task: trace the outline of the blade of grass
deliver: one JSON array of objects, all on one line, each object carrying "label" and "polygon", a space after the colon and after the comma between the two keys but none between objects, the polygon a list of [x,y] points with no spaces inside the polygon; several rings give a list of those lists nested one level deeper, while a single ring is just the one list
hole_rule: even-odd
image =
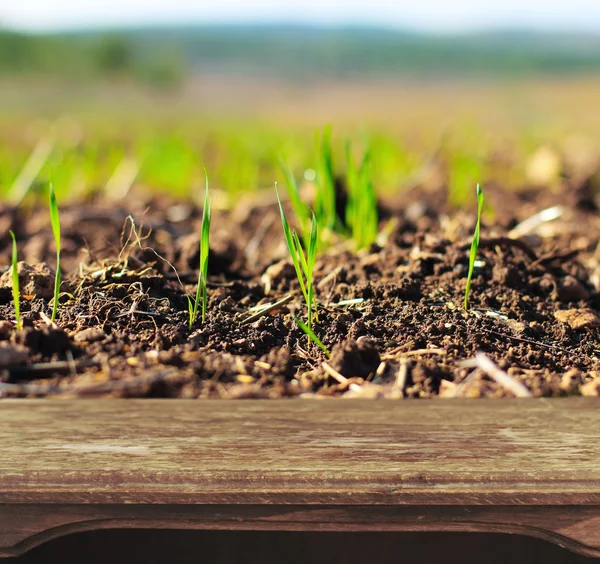
[{"label": "blade of grass", "polygon": [[202,320],[202,324],[205,322],[207,306],[207,284],[208,262],[210,247],[210,231],[212,212],[212,198],[209,197],[208,184],[208,176],[205,169],[206,180],[205,197],[202,221],[201,234],[200,265],[202,274],[203,282]]},{"label": "blade of grass", "polygon": [[346,177],[348,189],[348,200],[346,208],[346,223],[350,230],[350,234],[357,250],[367,247],[376,241],[378,235],[379,219],[377,205],[377,198],[372,177],[372,155],[370,147],[367,147],[359,168],[355,165],[351,152],[351,143],[347,141],[346,146],[347,168]]},{"label": "blade of grass", "polygon": [[210,229],[212,213],[212,199],[209,194],[209,181],[207,172],[205,167],[205,193],[201,228],[200,247],[199,274],[195,300],[191,308],[191,298],[188,297],[188,304],[190,315],[189,328],[191,329],[198,315],[198,310],[200,302],[202,303],[202,308],[201,319],[203,324],[206,318],[207,304],[207,282],[208,262],[210,247]]},{"label": "blade of grass", "polygon": [[20,293],[19,280],[17,268],[18,258],[16,238],[13,231],[10,229],[10,233],[12,240],[12,293],[14,305],[17,330],[22,328],[22,323],[20,311]]},{"label": "blade of grass", "polygon": [[308,218],[309,220],[308,206],[302,202],[296,180],[292,172],[282,157],[279,160],[281,168],[285,178],[289,199],[296,218],[296,220],[303,238],[305,237],[308,230]]},{"label": "blade of grass", "polygon": [[358,173],[357,168],[352,157],[352,149],[350,140],[348,138],[345,145],[346,153],[346,178],[348,193],[348,199],[345,211],[345,216],[346,224],[350,229],[355,239],[354,234],[357,224],[356,195],[358,188]]},{"label": "blade of grass", "polygon": [[311,326],[312,320],[312,297],[313,293],[312,282],[312,274],[309,269],[306,257],[301,243],[296,231],[292,231],[292,237],[296,252],[296,253],[300,260],[299,261],[302,271],[306,292],[305,299],[307,307],[307,315],[309,328]]},{"label": "blade of grass", "polygon": [[49,189],[49,199],[51,223],[57,254],[57,261],[55,278],[53,304],[51,320],[53,323],[56,318],[58,306],[58,298],[60,293],[61,275],[60,255],[61,253],[61,235],[59,211],[55,193],[52,182],[51,181]]},{"label": "blade of grass", "polygon": [[480,230],[481,216],[484,197],[483,196],[483,192],[479,184],[477,184],[477,199],[478,203],[477,220],[470,250],[469,265],[467,281],[464,302],[464,309],[468,311],[468,303],[475,262],[480,240]]},{"label": "blade of grass", "polygon": [[327,244],[332,233],[335,229],[338,222],[336,207],[336,201],[335,178],[331,147],[331,126],[326,126],[320,138],[319,158],[319,162],[317,174],[317,189],[314,202],[315,212],[319,224],[323,229],[322,237],[325,239],[321,243]]},{"label": "blade of grass", "polygon": [[[308,296],[309,312],[314,312],[314,317],[318,322],[318,310],[316,300],[314,293],[314,287],[313,278],[314,266],[316,258],[316,251],[318,243],[318,224],[314,213],[311,209],[312,221],[308,247],[307,270],[306,274],[309,288]],[[308,317],[309,327],[312,325],[312,315]]]},{"label": "blade of grass", "polygon": [[303,274],[294,239],[292,230],[289,225],[281,202],[276,183],[275,187],[278,200],[284,235],[293,264],[301,289],[303,295],[308,302],[308,292],[304,280]]},{"label": "blade of grass", "polygon": [[297,232],[291,229],[288,222],[277,191],[277,196],[279,204],[283,228],[286,241],[307,308],[307,313],[308,327],[310,328],[312,324],[313,314],[317,317],[317,306],[314,292],[313,275],[314,265],[316,257],[316,249],[318,242],[318,224],[315,215],[311,209],[312,220],[307,252],[306,255],[303,247]]},{"label": "blade of grass", "polygon": [[324,353],[329,360],[331,358],[331,354],[322,342],[310,328],[299,319],[296,317],[294,317],[294,320],[303,332],[308,336],[310,340],[318,346]]},{"label": "blade of grass", "polygon": [[48,135],[40,139],[30,155],[26,163],[11,187],[7,195],[7,200],[15,205],[19,205],[26,196],[36,178],[53,151],[55,144],[55,139],[53,135]]},{"label": "blade of grass", "polygon": [[372,154],[369,146],[364,155],[360,170],[361,188],[359,195],[359,209],[358,220],[360,227],[360,248],[365,248],[372,244],[376,239],[378,234],[379,220],[377,205],[377,197],[373,183],[372,170]]}]

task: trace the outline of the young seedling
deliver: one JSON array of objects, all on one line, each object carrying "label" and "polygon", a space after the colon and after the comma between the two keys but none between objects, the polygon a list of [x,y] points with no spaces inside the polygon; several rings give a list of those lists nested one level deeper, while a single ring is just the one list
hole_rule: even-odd
[{"label": "young seedling", "polygon": [[468,311],[468,303],[471,284],[476,258],[480,240],[480,230],[481,216],[484,197],[483,196],[483,192],[479,184],[477,184],[477,199],[478,203],[477,220],[470,250],[469,265],[467,281],[464,302],[464,309]]},{"label": "young seedling", "polygon": [[201,228],[199,270],[199,274],[195,300],[188,296],[189,326],[190,331],[198,315],[198,310],[200,302],[202,303],[201,321],[204,323],[206,318],[207,302],[207,278],[210,235],[211,213],[212,199],[209,195],[209,185],[208,176],[205,169],[206,181],[204,203]]},{"label": "young seedling", "polygon": [[309,338],[312,342],[316,344],[324,353],[329,360],[331,356],[329,351],[322,342],[316,335],[312,330],[312,329],[305,324],[298,318],[294,317],[294,320],[302,330]]},{"label": "young seedling", "polygon": [[[359,167],[352,160],[350,142],[346,144],[347,158],[346,178],[348,197],[345,213],[345,222],[338,216],[335,178],[331,146],[331,127],[327,126],[318,138],[318,156],[313,203],[315,217],[320,228],[319,232],[318,249],[328,246],[333,232],[352,238],[357,249],[365,248],[377,240],[379,223],[376,192],[374,187],[372,171],[372,151],[367,148]],[[286,182],[289,197],[295,216],[296,224],[305,248],[308,248],[310,232],[309,226],[310,208],[301,200],[296,180],[284,161],[280,158],[280,163]]]},{"label": "young seedling", "polygon": [[61,267],[60,263],[61,245],[61,236],[59,212],[55,193],[52,182],[50,183],[49,192],[49,199],[51,223],[54,237],[57,255],[53,302],[51,321],[54,322],[56,318],[58,306],[61,281]]},{"label": "young seedling", "polygon": [[295,215],[296,221],[304,242],[306,246],[308,243],[307,237],[309,232],[308,228],[310,216],[310,208],[301,200],[297,182],[291,170],[285,161],[281,157],[280,162],[280,166],[284,175],[290,202]]},{"label": "young seedling", "polygon": [[13,231],[10,229],[10,233],[12,240],[12,292],[14,304],[16,324],[18,330],[22,328],[22,323],[20,311],[20,295],[19,280],[17,268],[17,264],[18,260],[16,239]]},{"label": "young seedling", "polygon": [[314,312],[314,318],[318,320],[316,301],[314,293],[313,275],[318,237],[318,224],[313,212],[312,217],[307,253],[305,254],[302,244],[295,230],[291,229],[286,217],[279,195],[276,184],[276,191],[278,200],[284,234],[287,246],[292,260],[299,284],[307,306],[307,319],[308,327],[311,328]]},{"label": "young seedling", "polygon": [[337,216],[336,205],[336,197],[335,178],[331,147],[331,127],[327,126],[324,130],[320,138],[319,155],[319,160],[317,168],[316,187],[316,191],[314,201],[314,208],[316,217],[319,224],[323,230],[322,236],[324,245],[328,244],[331,234],[336,228],[340,222]]},{"label": "young seedling", "polygon": [[360,167],[356,166],[352,158],[350,142],[346,143],[347,166],[347,173],[346,177],[348,190],[348,202],[346,208],[346,223],[350,229],[351,235],[357,250],[367,247],[376,241],[378,235],[379,219],[377,204],[377,198],[372,178],[372,166],[371,151],[367,148]]}]

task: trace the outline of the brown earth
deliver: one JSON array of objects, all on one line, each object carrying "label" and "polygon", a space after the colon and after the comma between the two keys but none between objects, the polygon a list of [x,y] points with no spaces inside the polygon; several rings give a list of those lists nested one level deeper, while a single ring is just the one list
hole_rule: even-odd
[{"label": "brown earth", "polygon": [[[207,319],[189,330],[186,293],[194,295],[197,275],[200,211],[188,204],[161,199],[65,206],[61,211],[63,242],[63,293],[56,326],[49,323],[48,287],[52,287],[55,254],[47,209],[0,209],[0,246],[4,272],[10,265],[10,227],[17,233],[20,257],[28,264],[20,267],[24,329],[15,330],[9,272],[0,281],[0,396],[65,396],[222,397],[235,398],[300,396],[391,397],[395,398],[512,396],[511,382],[524,384],[522,396],[600,395],[600,249],[598,245],[600,226],[594,194],[586,182],[557,192],[535,187],[515,194],[493,186],[486,187],[487,207],[468,313],[463,308],[470,240],[475,220],[474,212],[450,212],[438,203],[446,201],[445,193],[420,191],[381,204],[383,225],[392,228],[386,241],[356,253],[342,240],[317,259],[316,274],[319,319],[314,330],[332,353],[330,361],[299,329],[292,317],[306,315],[285,246],[278,210],[273,198],[258,205],[246,201],[233,211],[214,211],[209,266],[209,301]],[[544,209],[559,205],[558,218],[531,226],[521,223]],[[493,362],[492,369],[462,365],[482,352]],[[288,302],[261,315],[255,306],[279,301],[292,293]]]}]

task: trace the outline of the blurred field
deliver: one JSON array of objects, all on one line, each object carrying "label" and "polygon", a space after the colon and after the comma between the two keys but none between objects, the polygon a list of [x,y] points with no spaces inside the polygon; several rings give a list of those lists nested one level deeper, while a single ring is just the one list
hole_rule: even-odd
[{"label": "blurred field", "polygon": [[[525,388],[509,393],[561,396],[596,386],[599,271],[597,215],[600,184],[600,38],[511,35],[451,38],[356,31],[305,31],[262,29],[132,33],[124,38],[88,35],[8,36],[14,50],[0,52],[0,184],[5,262],[13,249],[8,234],[12,230],[27,264],[54,261],[47,211],[50,182],[55,189],[62,214],[69,286],[59,312],[62,328],[72,334],[92,328],[101,333],[84,353],[92,359],[103,349],[120,372],[136,379],[164,363],[189,370],[173,392],[177,397],[235,397],[220,383],[258,385],[257,393],[294,394],[329,388],[330,376],[347,389],[349,376],[370,380],[384,359],[402,363],[405,354],[441,354],[441,360],[415,360],[415,378],[404,375],[396,397],[432,397],[451,381],[451,394],[466,394],[463,359],[490,350],[502,370],[516,368]],[[298,344],[305,334],[291,315],[301,310],[300,292],[308,305],[306,320],[320,330],[320,354],[350,338],[354,343],[348,364],[365,364],[361,372],[341,372],[338,380]],[[472,243],[475,185],[483,185],[485,244]],[[201,306],[209,308],[205,326],[195,332],[194,290],[211,282]],[[48,307],[42,299],[23,302],[32,321]],[[112,393],[113,379],[103,360],[98,373]],[[5,286],[4,317],[18,318]],[[488,386],[473,388],[473,396],[506,394]],[[212,236],[198,222],[215,210]],[[578,385],[564,384],[563,374],[576,369]],[[300,234],[294,238],[284,219],[289,204],[291,222]],[[164,53],[177,53],[175,67],[164,65]],[[210,270],[198,277],[197,268],[210,255]],[[465,316],[459,303],[487,313]],[[277,204],[276,181],[288,202]],[[290,389],[278,383],[294,373]],[[402,370],[394,367],[389,373],[396,383]],[[146,356],[159,351],[177,356]],[[294,259],[290,268],[284,243]],[[155,393],[144,385],[141,396]],[[30,394],[17,386],[12,393]]]},{"label": "blurred field", "polygon": [[600,151],[600,112],[596,111],[600,92],[600,73],[577,66],[578,72],[490,73],[453,77],[433,72],[410,75],[299,73],[293,77],[270,72],[233,72],[211,68],[189,74],[176,86],[163,89],[125,75],[97,80],[79,80],[41,73],[0,75],[0,184],[3,196],[15,202],[20,191],[45,185],[52,176],[60,197],[82,198],[101,193],[126,194],[133,186],[149,192],[166,191],[184,198],[197,195],[202,184],[202,165],[206,165],[214,187],[231,197],[282,181],[277,159],[283,155],[298,176],[315,165],[315,133],[327,124],[333,125],[335,153],[341,163],[345,139],[352,139],[356,146],[369,144],[373,147],[374,179],[379,189],[388,192],[421,185],[448,186],[452,204],[471,196],[474,182],[495,182],[513,187],[557,181],[566,173],[583,176],[597,170]]}]

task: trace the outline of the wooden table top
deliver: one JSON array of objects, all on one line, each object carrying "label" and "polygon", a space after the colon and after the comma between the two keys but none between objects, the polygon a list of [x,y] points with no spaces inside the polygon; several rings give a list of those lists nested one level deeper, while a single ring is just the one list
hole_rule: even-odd
[{"label": "wooden table top", "polygon": [[435,400],[431,401],[297,400],[202,401],[188,400],[0,400],[0,555],[17,554],[49,538],[74,531],[109,526],[130,527],[225,528],[308,530],[474,530],[519,532],[548,539],[586,554],[600,556],[600,401],[590,398],[529,400]]}]

